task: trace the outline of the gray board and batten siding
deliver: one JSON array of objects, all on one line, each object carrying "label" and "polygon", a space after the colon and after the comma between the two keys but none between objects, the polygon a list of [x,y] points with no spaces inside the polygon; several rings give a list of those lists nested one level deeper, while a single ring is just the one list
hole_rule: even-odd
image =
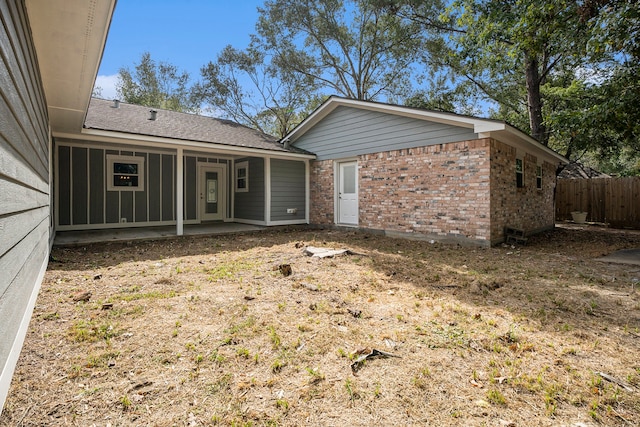
[{"label": "gray board and batten siding", "polygon": [[[236,159],[236,163],[248,162],[248,192],[235,192],[234,203],[234,215],[235,219],[252,221],[265,221],[265,172],[265,159],[254,157]],[[231,185],[232,191],[235,191],[235,178]]]},{"label": "gray board and batten siding", "polygon": [[50,216],[49,126],[47,110],[24,2],[4,2],[0,3],[0,41],[0,253],[0,409],[7,395],[11,379],[24,339],[38,292],[47,264],[52,234]]},{"label": "gray board and batten siding", "polygon": [[[131,148],[104,148],[67,144],[56,140],[57,184],[57,224],[59,230],[95,228],[107,224],[139,225],[153,223],[170,222],[175,220],[175,203],[174,188],[176,164],[176,156],[170,152],[161,152],[137,151]],[[143,191],[107,191],[108,176],[106,159],[108,155],[139,157],[143,159],[144,187]]]},{"label": "gray board and batten siding", "polygon": [[339,159],[374,153],[477,139],[478,135],[470,128],[438,123],[430,121],[344,106],[339,106],[296,141],[294,145],[298,148],[314,152],[319,160]]},{"label": "gray board and batten siding", "polygon": [[[279,159],[271,159],[271,221],[279,221],[304,220],[306,216],[306,187],[305,183],[306,167],[305,162]],[[295,214],[287,213],[287,209],[297,209]]]},{"label": "gray board and batten siding", "polygon": [[[120,226],[149,226],[176,223],[175,209],[176,157],[174,150],[143,150],[133,147],[101,147],[93,146],[77,141],[57,140],[56,144],[57,182],[57,224],[59,230],[100,228]],[[108,191],[107,186],[107,155],[131,156],[143,158],[144,189],[137,191],[130,190]],[[184,155],[184,220],[194,222],[198,220],[197,179],[198,164],[224,164],[229,167],[230,160],[193,153]]]}]

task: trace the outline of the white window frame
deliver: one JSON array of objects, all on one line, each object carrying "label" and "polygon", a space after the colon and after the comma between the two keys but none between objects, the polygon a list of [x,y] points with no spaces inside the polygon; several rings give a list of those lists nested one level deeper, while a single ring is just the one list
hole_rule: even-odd
[{"label": "white window frame", "polygon": [[[107,191],[144,191],[145,186],[145,175],[144,164],[145,158],[138,156],[106,155],[106,162],[107,186]],[[138,186],[115,186],[113,181],[116,174],[114,171],[114,163],[122,163],[137,164],[138,174],[117,174],[120,175],[138,176]]]},{"label": "white window frame", "polygon": [[539,191],[543,189],[543,169],[542,165],[537,165],[536,168],[536,187]]},{"label": "white window frame", "polygon": [[[516,178],[516,187],[519,188],[524,188],[525,186],[525,163],[523,158],[516,158],[515,164]],[[521,185],[518,185],[518,175],[522,176],[521,177]],[[518,163],[522,164],[521,165],[521,171],[518,171]]]},{"label": "white window frame", "polygon": [[[248,161],[244,161],[235,164],[234,177],[234,182],[235,192],[240,193],[245,192],[249,192],[249,166]],[[245,180],[244,188],[238,185],[240,180]],[[243,177],[239,176],[239,170],[244,170],[245,172]]]}]

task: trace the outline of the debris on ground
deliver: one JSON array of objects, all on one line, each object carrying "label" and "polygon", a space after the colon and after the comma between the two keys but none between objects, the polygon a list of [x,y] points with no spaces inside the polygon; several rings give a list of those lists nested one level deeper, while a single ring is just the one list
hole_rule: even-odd
[{"label": "debris on ground", "polygon": [[301,285],[301,286],[311,291],[317,291],[319,290],[318,286],[311,284],[303,282],[299,284]]},{"label": "debris on ground", "polygon": [[630,392],[636,391],[630,385],[617,378],[602,372],[597,372],[595,373],[604,379],[617,385]]},{"label": "debris on ground", "polygon": [[290,264],[281,264],[276,267],[276,268],[283,276],[287,277],[291,275],[292,273],[292,269]]},{"label": "debris on ground", "polygon": [[[375,349],[371,349],[371,351],[358,357],[354,362],[350,365],[353,373],[355,374],[363,367],[366,360],[371,360],[377,358],[388,358],[390,357],[399,358],[401,357],[394,354]],[[359,351],[355,353],[362,353]]]},{"label": "debris on ground", "polygon": [[76,302],[85,302],[89,301],[92,295],[91,291],[82,291],[75,293],[72,297],[73,301]]},{"label": "debris on ground", "polygon": [[365,255],[348,249],[336,249],[322,248],[311,246],[307,246],[304,250],[304,254],[308,256],[319,258],[327,258],[334,257],[340,255],[346,254],[351,255]]}]

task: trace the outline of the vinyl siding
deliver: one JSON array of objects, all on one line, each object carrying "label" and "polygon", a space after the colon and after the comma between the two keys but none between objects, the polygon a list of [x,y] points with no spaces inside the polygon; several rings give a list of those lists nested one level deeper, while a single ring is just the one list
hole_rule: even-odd
[{"label": "vinyl siding", "polygon": [[[265,192],[264,169],[264,159],[260,158],[245,158],[243,159],[237,159],[236,164],[244,161],[248,161],[249,188],[249,192],[235,192],[234,202],[235,218],[240,219],[256,221],[264,221]],[[235,191],[235,171],[232,176],[232,181],[231,185],[232,191]]]},{"label": "vinyl siding", "polygon": [[49,176],[49,136],[48,121],[43,92],[23,1],[2,1],[0,5],[0,98],[0,320],[2,335],[0,342],[0,408],[4,403],[17,359],[19,354],[48,259],[50,235]]},{"label": "vinyl siding", "polygon": [[338,159],[393,150],[411,148],[476,139],[477,135],[472,129],[427,121],[390,114],[342,106],[337,108],[294,143],[296,147],[315,153],[318,160]]},{"label": "vinyl siding", "polygon": [[[276,159],[271,159],[271,221],[280,221],[305,219],[306,214],[305,209],[305,163],[300,161],[296,161]],[[298,209],[296,214],[288,214],[286,210],[290,208]]]}]

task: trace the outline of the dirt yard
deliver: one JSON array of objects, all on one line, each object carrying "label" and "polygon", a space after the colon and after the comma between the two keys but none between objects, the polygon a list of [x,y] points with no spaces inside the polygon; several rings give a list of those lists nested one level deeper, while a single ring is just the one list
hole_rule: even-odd
[{"label": "dirt yard", "polygon": [[[361,233],[314,230],[267,231],[244,235],[187,238],[126,244],[115,243],[54,250],[0,422],[1,426],[73,425],[78,426],[277,426],[559,426],[640,425],[640,266],[597,262],[593,259],[619,249],[640,247],[640,234],[585,227],[559,229],[534,237],[523,247],[473,248],[388,238]],[[322,259],[304,255],[305,247],[350,248],[354,253]]]}]

